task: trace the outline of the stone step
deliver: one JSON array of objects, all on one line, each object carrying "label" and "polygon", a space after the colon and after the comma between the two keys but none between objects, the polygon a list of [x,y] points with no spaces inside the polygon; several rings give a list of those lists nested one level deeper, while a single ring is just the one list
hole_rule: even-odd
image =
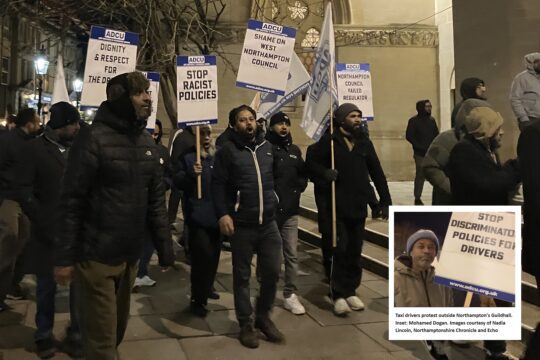
[{"label": "stone step", "polygon": [[[388,228],[387,222],[368,219],[366,221],[366,235],[362,253],[363,265],[365,269],[387,279],[389,275],[388,242],[387,229],[384,233],[383,227]],[[537,297],[537,289],[534,279],[528,274],[522,272],[522,342],[527,341],[534,331],[537,322],[540,321],[540,309]],[[321,237],[318,231],[318,225],[316,219],[317,215],[316,210],[301,206],[300,210],[299,227],[299,239],[314,246],[321,247]]]}]

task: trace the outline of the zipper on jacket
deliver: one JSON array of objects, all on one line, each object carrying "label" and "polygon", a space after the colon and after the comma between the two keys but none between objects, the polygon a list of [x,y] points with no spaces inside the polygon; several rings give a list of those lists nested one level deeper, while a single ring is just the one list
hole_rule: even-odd
[{"label": "zipper on jacket", "polygon": [[431,308],[431,304],[429,295],[427,287],[427,273],[425,278],[424,276],[424,272],[422,272],[421,275],[424,284],[424,288],[426,295],[429,308],[430,306]]},{"label": "zipper on jacket", "polygon": [[252,150],[248,147],[246,147],[251,153],[253,157],[255,165],[255,167],[257,175],[258,186],[259,200],[259,224],[262,225],[263,221],[264,201],[263,196],[262,181],[260,169],[258,161],[256,156],[256,152],[259,147],[263,145],[266,141],[263,141],[262,143],[256,146],[254,150]]},{"label": "zipper on jacket", "polygon": [[238,190],[237,193],[237,200],[234,208],[235,212],[239,212],[238,211],[240,204],[240,190]]}]

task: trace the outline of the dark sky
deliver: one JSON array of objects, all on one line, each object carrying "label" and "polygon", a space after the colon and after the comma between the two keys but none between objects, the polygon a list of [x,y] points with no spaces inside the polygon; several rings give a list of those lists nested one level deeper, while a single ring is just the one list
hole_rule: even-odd
[{"label": "dark sky", "polygon": [[445,236],[452,213],[450,212],[394,212],[394,224],[397,226],[408,224],[412,224],[420,228],[430,229],[430,230],[434,231],[442,243]]}]

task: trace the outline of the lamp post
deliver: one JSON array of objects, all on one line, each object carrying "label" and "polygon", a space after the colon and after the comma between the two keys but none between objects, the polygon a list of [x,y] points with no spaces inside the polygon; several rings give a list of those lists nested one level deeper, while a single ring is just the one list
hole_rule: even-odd
[{"label": "lamp post", "polygon": [[77,96],[76,101],[76,105],[77,109],[79,109],[80,97],[82,90],[83,85],[83,81],[81,79],[77,78],[74,80],[73,81],[73,88],[76,93]]},{"label": "lamp post", "polygon": [[41,118],[42,101],[43,81],[43,75],[47,74],[49,63],[45,54],[45,49],[42,44],[42,46],[38,54],[34,60],[35,71],[38,76],[38,105],[37,103],[39,117]]}]

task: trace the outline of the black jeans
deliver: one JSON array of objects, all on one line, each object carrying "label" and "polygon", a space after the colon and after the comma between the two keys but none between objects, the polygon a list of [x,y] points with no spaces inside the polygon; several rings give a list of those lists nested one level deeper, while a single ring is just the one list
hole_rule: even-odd
[{"label": "black jeans", "polygon": [[332,218],[331,213],[327,211],[327,206],[328,201],[324,195],[320,195],[316,193],[315,196],[315,200],[318,212],[317,214],[318,218],[318,227],[321,234],[321,248],[325,273],[327,279],[330,280],[331,271],[332,265],[332,257],[333,253],[332,242]]},{"label": "black jeans", "polygon": [[220,257],[221,243],[219,228],[205,228],[190,223],[191,239],[191,273],[190,275],[191,281],[192,301],[206,306],[215,278]]},{"label": "black jeans", "polygon": [[276,222],[272,221],[266,225],[246,226],[236,225],[231,241],[233,265],[233,283],[235,308],[237,319],[241,326],[245,323],[252,321],[253,310],[250,300],[250,283],[252,256],[257,253],[257,271],[260,283],[260,291],[256,306],[256,317],[267,317],[273,305],[275,298],[281,263],[282,241]]},{"label": "black jeans", "polygon": [[360,285],[362,274],[362,265],[361,256],[364,234],[365,218],[360,219],[337,219],[337,245],[334,251],[331,281],[332,295],[333,299],[346,298],[355,295],[356,288]]}]

